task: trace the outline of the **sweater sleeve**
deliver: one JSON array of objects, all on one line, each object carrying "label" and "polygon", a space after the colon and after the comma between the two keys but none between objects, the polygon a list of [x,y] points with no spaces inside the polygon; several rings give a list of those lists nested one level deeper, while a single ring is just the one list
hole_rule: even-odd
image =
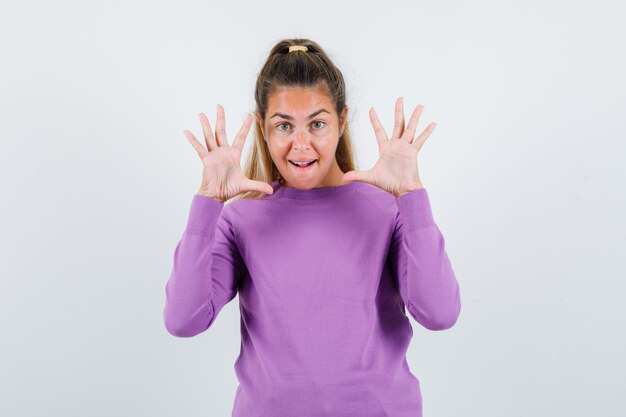
[{"label": "sweater sleeve", "polygon": [[192,200],[186,227],[181,239],[176,246],[173,257],[173,268],[165,288],[166,298],[165,307],[163,312],[165,327],[170,334],[180,337],[192,337],[208,329],[212,324],[223,306],[235,297],[240,278],[246,270],[236,245],[233,225],[224,204],[210,197],[195,194]]},{"label": "sweater sleeve", "polygon": [[408,311],[416,321],[429,330],[446,330],[456,323],[461,310],[460,289],[445,249],[445,240],[434,220],[427,191],[422,187],[395,198],[398,207],[390,249],[390,262],[403,301]]}]

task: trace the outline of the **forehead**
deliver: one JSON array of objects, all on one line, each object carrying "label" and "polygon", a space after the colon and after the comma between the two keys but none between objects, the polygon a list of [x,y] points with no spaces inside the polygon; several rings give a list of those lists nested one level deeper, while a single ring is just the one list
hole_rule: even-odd
[{"label": "forehead", "polygon": [[[277,88],[270,94],[268,102],[268,114],[273,114],[273,112],[278,112],[304,119],[313,111],[323,108],[325,108],[332,113],[334,108],[334,104],[326,89],[318,86],[312,87],[296,87],[290,86],[288,87],[282,86]],[[323,115],[328,113],[321,113]]]}]

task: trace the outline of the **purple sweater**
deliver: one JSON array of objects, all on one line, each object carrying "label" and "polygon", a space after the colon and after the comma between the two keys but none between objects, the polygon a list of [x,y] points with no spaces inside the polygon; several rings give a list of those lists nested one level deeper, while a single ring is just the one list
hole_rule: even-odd
[{"label": "purple sweater", "polygon": [[241,350],[234,366],[239,383],[232,412],[232,417],[355,417],[422,417],[422,400],[419,382],[409,369],[405,355],[414,332],[404,308],[415,321],[430,330],[443,330],[455,325],[461,309],[460,290],[445,249],[444,237],[434,221],[426,188],[420,188],[398,197],[367,183],[357,181],[343,185],[304,190],[284,186],[274,180],[274,193],[259,199],[244,199],[221,203],[213,198],[194,194],[186,228],[174,252],[172,272],[165,289],[164,323],[168,332],[177,337],[192,337],[208,329],[224,306],[238,294],[241,319]]}]

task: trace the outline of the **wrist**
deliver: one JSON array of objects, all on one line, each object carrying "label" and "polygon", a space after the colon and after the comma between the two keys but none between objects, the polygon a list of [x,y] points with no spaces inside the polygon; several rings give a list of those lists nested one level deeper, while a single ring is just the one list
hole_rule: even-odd
[{"label": "wrist", "polygon": [[424,188],[423,184],[420,182],[416,182],[410,187],[396,194],[396,198],[397,198],[412,191],[414,191],[418,189]]},{"label": "wrist", "polygon": [[224,203],[224,200],[221,199],[216,196],[210,194],[205,191],[200,190],[195,194],[197,194],[204,197],[212,198],[217,201],[221,203]]}]

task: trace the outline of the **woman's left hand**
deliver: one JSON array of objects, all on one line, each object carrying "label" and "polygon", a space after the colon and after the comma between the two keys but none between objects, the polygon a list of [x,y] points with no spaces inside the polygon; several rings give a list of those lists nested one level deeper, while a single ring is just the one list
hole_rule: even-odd
[{"label": "woman's left hand", "polygon": [[437,124],[432,121],[418,137],[414,139],[417,123],[425,106],[419,104],[414,110],[405,131],[403,103],[403,98],[399,97],[396,102],[395,113],[395,122],[392,137],[388,138],[373,108],[369,112],[370,118],[379,146],[379,159],[373,168],[361,171],[355,170],[344,173],[341,179],[345,182],[360,181],[372,184],[398,197],[406,193],[423,187],[419,175],[417,161],[417,155],[423,144],[435,128]]}]

